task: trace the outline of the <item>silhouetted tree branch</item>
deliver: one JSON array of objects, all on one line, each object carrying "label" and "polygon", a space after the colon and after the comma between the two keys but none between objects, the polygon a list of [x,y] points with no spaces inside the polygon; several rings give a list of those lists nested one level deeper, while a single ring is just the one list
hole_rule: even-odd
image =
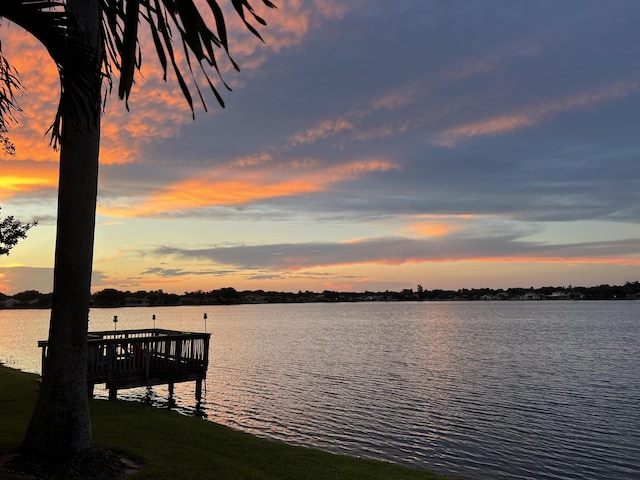
[{"label": "silhouetted tree branch", "polygon": [[24,223],[16,219],[12,216],[9,216],[3,219],[0,219],[0,255],[8,255],[11,249],[17,244],[19,240],[26,238],[27,231],[38,223],[36,221],[29,223]]}]

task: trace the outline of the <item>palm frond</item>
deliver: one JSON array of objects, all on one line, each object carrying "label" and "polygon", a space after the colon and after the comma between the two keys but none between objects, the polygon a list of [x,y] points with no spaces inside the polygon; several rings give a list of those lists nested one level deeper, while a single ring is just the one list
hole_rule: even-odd
[{"label": "palm frond", "polygon": [[[65,45],[65,38],[68,22],[68,18],[63,0],[1,0],[0,5],[0,18],[4,18],[20,26],[30,33],[43,44],[54,61],[59,67],[66,50]],[[0,44],[0,87],[2,91],[0,95],[0,131],[6,134],[9,124],[16,120],[15,113],[21,113],[20,108],[15,101],[14,93],[21,85],[17,73],[2,54]],[[55,145],[59,139],[59,135],[56,137],[62,117],[59,109],[51,129],[54,133],[51,141]],[[2,141],[6,148],[14,148],[4,136]]]},{"label": "palm frond", "polygon": [[16,122],[16,117],[21,114],[21,110],[15,99],[15,94],[22,90],[21,83],[16,70],[11,66],[2,53],[2,46],[0,41],[0,148],[6,155],[15,156],[15,147],[7,136],[9,125]]},{"label": "palm frond", "polygon": [[0,5],[0,17],[5,18],[20,26],[33,35],[47,48],[54,61],[58,62],[64,51],[64,37],[69,18],[65,10],[65,2],[61,0],[1,0]]},{"label": "palm frond", "polygon": [[[225,87],[229,88],[222,78],[217,55],[221,50],[235,69],[239,69],[237,64],[230,55],[226,24],[223,12],[217,0],[206,0],[206,7],[193,0],[101,0],[104,14],[104,26],[107,38],[106,43],[111,61],[119,73],[119,97],[127,102],[134,82],[135,72],[140,69],[142,61],[140,53],[138,31],[140,22],[144,21],[150,29],[156,52],[166,81],[168,71],[172,70],[185,99],[193,113],[194,109],[193,95],[197,94],[206,111],[206,106],[194,69],[199,66],[209,88],[215,96],[219,104],[224,108],[224,103],[211,78],[207,66],[215,71]],[[262,39],[257,29],[252,24],[252,20],[264,26],[265,21],[257,15],[248,0],[231,0],[233,7],[245,25],[253,34]],[[178,47],[182,47],[187,70],[193,82],[188,83],[178,61],[176,53]],[[274,4],[268,0],[256,0],[271,8],[275,8]],[[215,24],[210,26],[205,19],[205,15],[211,15]]]},{"label": "palm frond", "polygon": [[[127,103],[137,74],[142,66],[139,32],[139,25],[144,22],[150,30],[164,81],[171,70],[186,101],[195,116],[194,95],[198,96],[203,107],[207,108],[195,69],[199,67],[208,87],[222,108],[225,104],[210,75],[210,68],[214,71],[225,88],[230,89],[223,79],[217,57],[222,52],[237,71],[238,66],[229,53],[227,29],[223,11],[217,0],[206,0],[206,4],[196,0],[101,0],[103,48],[99,53],[102,71],[97,75],[93,72],[68,78],[65,66],[73,62],[74,48],[82,48],[82,42],[75,43],[70,32],[74,32],[74,19],[66,0],[0,0],[0,18],[5,18],[27,30],[43,44],[58,67],[61,79],[61,101],[50,130],[52,144],[56,149],[61,138],[61,125],[65,116],[82,114],[89,111],[91,118],[95,106],[85,104],[85,93],[95,88],[96,82],[106,78],[110,91],[112,79],[118,77],[118,97]],[[19,110],[15,102],[13,93],[19,84],[17,75],[3,56],[0,43],[0,136],[8,123]],[[264,19],[257,15],[248,0],[230,0],[236,12],[248,30],[262,40],[259,32],[252,22],[265,25]],[[76,106],[68,111],[62,112],[62,98],[73,96],[71,104]],[[270,0],[254,0],[272,8],[276,6]],[[204,17],[214,18],[211,26]],[[180,57],[186,61],[186,68],[180,61]],[[185,72],[192,78],[189,82]],[[176,55],[181,50],[184,56]]]},{"label": "palm frond", "polygon": [[21,112],[20,107],[16,104],[15,95],[23,89],[17,72],[9,63],[2,53],[2,45],[0,41],[0,133],[7,133],[8,124],[15,122],[17,114]]}]

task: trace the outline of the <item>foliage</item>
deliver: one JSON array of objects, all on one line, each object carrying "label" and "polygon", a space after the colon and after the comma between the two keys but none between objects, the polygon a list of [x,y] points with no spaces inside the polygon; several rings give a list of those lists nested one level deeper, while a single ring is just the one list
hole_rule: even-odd
[{"label": "foliage", "polygon": [[10,250],[17,244],[19,240],[26,238],[27,232],[28,230],[37,224],[37,222],[28,223],[24,223],[16,219],[12,216],[9,216],[3,219],[0,219],[0,255],[8,255]]},{"label": "foliage", "polygon": [[98,292],[93,295],[93,305],[98,306],[102,306],[115,307],[124,306],[126,302],[126,295],[122,292],[118,291],[114,289],[105,289]]}]

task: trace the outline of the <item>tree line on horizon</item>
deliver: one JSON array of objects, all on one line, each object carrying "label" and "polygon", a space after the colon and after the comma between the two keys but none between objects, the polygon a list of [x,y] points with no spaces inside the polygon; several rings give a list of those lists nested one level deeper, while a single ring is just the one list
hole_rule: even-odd
[{"label": "tree line on horizon", "polygon": [[[141,290],[133,292],[108,288],[94,293],[91,297],[91,306],[95,308],[108,307],[143,306],[218,305],[276,303],[354,302],[375,301],[482,301],[535,300],[619,300],[640,299],[640,282],[634,281],[619,285],[604,284],[590,287],[576,286],[548,286],[537,288],[532,287],[528,288],[516,287],[505,289],[479,288],[451,290],[440,289],[426,290],[419,285],[416,289],[376,292],[367,291],[357,292],[342,292],[327,290],[320,292],[307,291],[285,292],[258,290],[249,290],[239,291],[232,287],[227,287],[206,291],[201,290],[186,292],[181,295],[160,290],[150,291]],[[41,293],[36,290],[27,290],[11,296],[0,292],[0,308],[51,308],[52,293]]]}]

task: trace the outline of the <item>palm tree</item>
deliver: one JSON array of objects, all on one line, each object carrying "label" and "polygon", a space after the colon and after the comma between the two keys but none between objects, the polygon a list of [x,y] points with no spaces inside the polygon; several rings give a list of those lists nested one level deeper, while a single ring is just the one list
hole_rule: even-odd
[{"label": "palm tree", "polygon": [[[148,24],[165,79],[169,70],[175,75],[184,97],[193,111],[195,93],[204,102],[197,80],[202,77],[223,107],[222,100],[207,70],[220,74],[217,59],[219,52],[230,58],[224,15],[216,0],[12,0],[1,0],[0,16],[22,27],[42,43],[58,67],[61,85],[61,92],[58,110],[50,130],[53,147],[60,150],[58,207],[53,294],[49,336],[49,351],[38,401],[23,442],[23,452],[60,457],[72,455],[91,447],[92,439],[86,387],[87,367],[87,335],[96,207],[101,114],[105,78],[107,88],[117,79],[119,99],[127,100],[141,63],[138,26]],[[16,81],[11,68],[0,54],[0,83],[4,88],[0,102],[0,126],[6,126],[6,119],[15,106],[11,93]],[[260,37],[252,23],[265,24],[246,0],[230,0],[234,8],[250,32]],[[189,84],[174,52],[178,46],[184,54],[192,80]],[[196,76],[193,65],[200,65],[201,72]],[[214,21],[212,26],[203,18],[205,14]],[[270,0],[257,0],[272,8]]]}]

